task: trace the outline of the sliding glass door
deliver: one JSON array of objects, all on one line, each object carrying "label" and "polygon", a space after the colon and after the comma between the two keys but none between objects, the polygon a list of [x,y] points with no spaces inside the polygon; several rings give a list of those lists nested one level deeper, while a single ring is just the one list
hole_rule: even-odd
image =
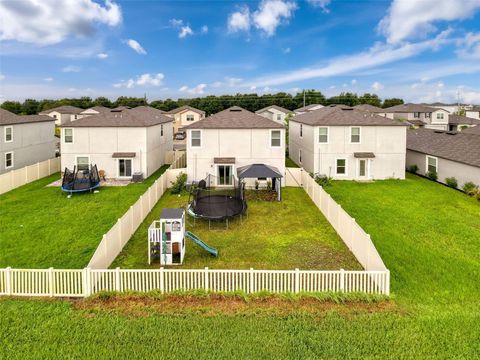
[{"label": "sliding glass door", "polygon": [[217,185],[220,186],[226,186],[233,185],[233,165],[217,165]]}]

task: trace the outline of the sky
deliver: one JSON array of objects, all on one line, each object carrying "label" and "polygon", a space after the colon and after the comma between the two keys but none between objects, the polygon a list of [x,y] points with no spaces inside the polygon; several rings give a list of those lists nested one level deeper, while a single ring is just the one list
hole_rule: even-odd
[{"label": "sky", "polygon": [[368,1],[336,0],[189,1],[53,0],[0,0],[0,101],[88,96],[93,97],[146,96],[149,100],[203,96],[213,94],[296,92],[305,89],[318,89],[328,97],[347,91],[359,93],[372,92],[383,98],[399,97],[412,102],[453,102],[480,103],[480,0],[372,0]]}]

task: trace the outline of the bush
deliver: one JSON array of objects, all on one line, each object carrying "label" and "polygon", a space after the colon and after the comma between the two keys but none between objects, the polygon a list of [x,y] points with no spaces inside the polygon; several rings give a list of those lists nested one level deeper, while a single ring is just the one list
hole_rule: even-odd
[{"label": "bush", "polygon": [[456,188],[455,189],[458,187],[458,183],[455,177],[450,177],[445,179],[447,186],[448,186],[452,188]]},{"label": "bush", "polygon": [[473,197],[479,201],[480,201],[480,188],[476,188],[475,193],[474,191]]},{"label": "bush", "polygon": [[434,181],[437,181],[438,177],[438,176],[437,172],[433,171],[428,171],[426,174],[426,176],[430,179]]},{"label": "bush", "polygon": [[186,188],[187,174],[183,173],[181,173],[175,178],[177,179],[173,182],[171,182],[172,186],[171,189],[171,193],[174,194],[179,194]]},{"label": "bush", "polygon": [[321,186],[324,187],[328,186],[332,184],[332,178],[325,175],[320,175],[316,174],[314,178],[315,182]]},{"label": "bush", "polygon": [[418,167],[416,164],[412,164],[414,165],[410,165],[407,169],[407,171],[411,173],[416,174],[419,168]]},{"label": "bush", "polygon": [[464,184],[462,188],[464,192],[468,194],[473,196],[477,188],[477,186],[472,182],[468,182]]}]

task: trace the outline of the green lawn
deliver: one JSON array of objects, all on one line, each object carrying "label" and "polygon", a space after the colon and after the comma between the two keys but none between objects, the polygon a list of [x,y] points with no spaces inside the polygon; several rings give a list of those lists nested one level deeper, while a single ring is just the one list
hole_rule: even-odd
[{"label": "green lawn", "polygon": [[285,166],[288,167],[295,168],[299,168],[299,167],[293,160],[288,157],[286,157],[285,160]]},{"label": "green lawn", "polygon": [[144,182],[140,184],[131,184],[125,187],[102,187],[98,193],[75,194],[70,198],[58,187],[46,187],[46,185],[58,179],[59,173],[47,177],[13,190],[0,196],[0,267],[35,268],[46,268],[51,266],[58,268],[80,268],[86,266],[102,237],[152,183],[166,170],[166,166],[159,170]]},{"label": "green lawn", "polygon": [[[213,257],[188,239],[183,268],[199,268],[207,266],[211,268],[222,268],[293,269],[297,267],[304,269],[361,269],[361,267],[323,216],[301,188],[284,188],[282,202],[258,201],[248,201],[248,217],[229,222],[229,229],[225,232],[225,222],[212,225],[216,230],[212,231],[208,229],[208,221],[197,220],[194,227],[193,219],[187,223],[187,228],[205,242],[219,250],[219,257]],[[152,222],[160,217],[161,210],[166,207],[184,207],[188,201],[188,195],[179,196],[166,193],[160,200],[126,246],[112,267],[133,268],[148,268],[147,247],[147,229]],[[156,268],[160,267],[158,260],[150,266]]]}]

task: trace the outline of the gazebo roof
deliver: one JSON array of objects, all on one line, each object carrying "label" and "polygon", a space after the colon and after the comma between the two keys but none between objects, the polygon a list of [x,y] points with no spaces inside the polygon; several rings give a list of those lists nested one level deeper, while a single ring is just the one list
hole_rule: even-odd
[{"label": "gazebo roof", "polygon": [[277,168],[275,167],[264,164],[252,164],[247,166],[239,167],[237,171],[238,178],[282,178],[283,176]]}]

